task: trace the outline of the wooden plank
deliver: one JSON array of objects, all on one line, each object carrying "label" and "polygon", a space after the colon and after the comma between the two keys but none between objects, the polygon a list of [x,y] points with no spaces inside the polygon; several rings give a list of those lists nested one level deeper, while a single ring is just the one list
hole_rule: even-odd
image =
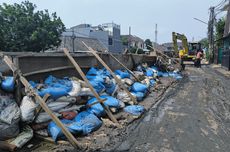
[{"label": "wooden plank", "polygon": [[63,49],[64,52],[69,59],[72,64],[73,64],[75,68],[81,76],[84,81],[90,89],[91,90],[93,94],[96,98],[101,104],[102,106],[105,110],[110,119],[115,123],[118,123],[116,119],[113,115],[109,108],[105,105],[104,105],[103,101],[98,94],[94,89],[88,80],[83,72],[80,67],[74,59],[70,54],[68,50],[67,49]]},{"label": "wooden plank", "polygon": [[123,84],[120,79],[117,78],[117,77],[113,72],[108,66],[99,56],[96,52],[96,51],[92,49],[92,48],[88,46],[82,41],[82,42],[88,49],[97,59],[110,73],[113,77],[117,83],[120,87],[121,88],[126,92],[134,103],[135,104],[137,104],[137,102],[133,95],[129,92],[129,91]]},{"label": "wooden plank", "polygon": [[6,56],[4,56],[3,59],[5,62],[14,73],[18,73],[17,74],[20,80],[25,87],[31,95],[33,95],[35,99],[40,105],[44,110],[51,118],[61,129],[63,133],[67,138],[69,140],[73,147],[77,148],[81,148],[81,146],[75,138],[62,123],[57,116],[52,113],[52,112],[48,107],[44,101],[37,93],[32,87],[26,79],[26,78],[22,76],[21,72],[16,68],[10,59]]},{"label": "wooden plank", "polygon": [[3,150],[12,152],[16,150],[17,148],[17,146],[9,143],[5,141],[0,141],[0,149]]}]

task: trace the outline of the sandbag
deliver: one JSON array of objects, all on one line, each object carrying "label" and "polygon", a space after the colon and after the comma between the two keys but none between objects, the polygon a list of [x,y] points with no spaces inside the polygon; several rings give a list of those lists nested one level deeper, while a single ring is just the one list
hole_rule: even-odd
[{"label": "sandbag", "polygon": [[[101,99],[108,99],[103,103],[107,106],[111,108],[116,108],[118,109],[122,107],[122,105],[123,105],[121,101],[117,100],[117,99],[110,96],[104,95],[100,96]],[[100,103],[98,103],[94,105],[87,109],[87,111],[94,114],[99,117],[103,116],[104,114],[105,116],[105,112],[104,109]],[[87,103],[87,105],[89,105],[95,102],[97,102],[97,99],[95,98],[90,99]]]},{"label": "sandbag", "polygon": [[56,86],[51,87],[53,86],[48,86],[47,88],[43,88],[37,93],[42,97],[43,97],[47,94],[50,94],[51,96],[51,98],[56,99],[60,97],[68,95],[68,91],[69,93],[71,90],[71,89],[70,87],[62,86],[54,87]]},{"label": "sandbag", "polygon": [[77,81],[71,81],[72,83],[72,90],[68,93],[70,96],[74,96],[75,97],[79,95],[81,90],[81,86],[79,82]]},{"label": "sandbag", "polygon": [[9,96],[1,96],[0,99],[0,140],[5,140],[16,137],[19,133],[19,123],[18,125],[20,118],[20,110],[18,106],[13,98]]},{"label": "sandbag", "polygon": [[169,77],[169,76],[168,72],[163,72],[162,76],[165,77]]},{"label": "sandbag", "polygon": [[183,78],[181,75],[175,72],[169,72],[169,74],[168,72],[169,76],[175,78],[177,80],[179,80]]},{"label": "sandbag", "polygon": [[117,86],[114,79],[111,79],[108,77],[107,76],[104,84],[106,90],[106,94],[107,92],[109,95],[113,95],[115,92],[117,88]]},{"label": "sandbag", "polygon": [[[55,122],[53,122],[53,121],[49,123],[48,128],[48,132],[50,136],[51,134],[51,138],[52,137],[54,141],[57,141],[58,138],[63,137],[64,137],[64,135],[61,130],[62,129],[58,127]],[[75,133],[76,132],[68,127],[68,126],[72,124],[73,122],[74,121],[63,119],[61,121],[67,128],[71,133]]]},{"label": "sandbag", "polygon": [[145,96],[146,95],[142,92],[131,92],[135,97],[137,101],[143,101],[143,99]]},{"label": "sandbag", "polygon": [[[43,113],[39,113],[39,114],[35,120],[36,123],[41,123],[51,121],[51,117],[45,112],[41,112]],[[61,114],[54,112],[52,113],[58,117],[61,117]]]},{"label": "sandbag", "polygon": [[33,135],[33,131],[31,127],[27,126],[25,126],[22,130],[22,131],[14,140],[9,143],[15,145],[19,148],[22,148],[26,143],[32,139]]},{"label": "sandbag", "polygon": [[124,108],[125,113],[126,112],[132,114],[136,116],[140,116],[145,110],[143,106],[137,105],[131,105]]},{"label": "sandbag", "polygon": [[163,72],[159,71],[157,72],[157,76],[162,77],[163,77]]},{"label": "sandbag", "polygon": [[102,123],[102,121],[97,118],[94,114],[84,111],[80,113],[75,117],[75,124],[74,122],[71,126],[67,127],[73,130],[75,130],[77,129],[73,127],[75,126],[81,126],[82,130],[82,134],[85,135],[86,135],[96,130],[101,127]]},{"label": "sandbag", "polygon": [[130,86],[134,83],[133,80],[132,80],[128,78],[124,78],[123,80],[122,78],[122,82],[125,84],[129,85]]},{"label": "sandbag", "polygon": [[130,78],[130,73],[129,75],[128,71],[115,70],[114,74],[115,72],[115,74],[120,76],[122,79],[125,78]]},{"label": "sandbag", "polygon": [[128,103],[132,100],[131,99],[128,94],[124,91],[122,90],[123,91],[119,90],[117,94],[117,97],[116,98],[121,101],[125,103]]},{"label": "sandbag", "polygon": [[[104,109],[100,103],[98,103],[93,105],[87,109],[87,112],[94,114],[99,117],[106,115],[105,114],[105,113]],[[95,102],[97,102],[97,99],[94,97],[90,99],[87,103],[87,105],[89,105]]]},{"label": "sandbag", "polygon": [[150,86],[153,87],[156,83],[157,82],[153,79],[151,79],[150,82]]},{"label": "sandbag", "polygon": [[97,93],[100,93],[104,91],[105,90],[105,86],[100,82],[99,82],[93,80],[88,81],[90,82],[90,83],[93,87]]},{"label": "sandbag", "polygon": [[131,90],[131,91],[136,92],[141,92],[146,93],[147,89],[147,86],[138,82],[136,82],[132,85]]},{"label": "sandbag", "polygon": [[[67,78],[59,79],[50,75],[50,76],[47,77],[42,85],[43,87],[38,89],[37,91],[40,96],[43,97],[47,94],[50,94],[51,96],[50,98],[56,99],[60,97],[68,95],[68,94],[72,89],[72,81]],[[32,87],[36,89],[37,86],[39,85],[35,83],[36,82],[30,81],[30,83],[32,86]]]},{"label": "sandbag", "polygon": [[14,77],[8,76],[6,77],[4,77],[3,81],[2,79],[1,87],[4,91],[11,92],[13,92],[15,87],[15,82]]},{"label": "sandbag", "polygon": [[148,68],[150,69],[146,69],[145,75],[149,77],[152,77],[154,73],[152,69]]},{"label": "sandbag", "polygon": [[81,90],[79,96],[93,96],[93,94],[91,90],[89,89],[91,88],[81,88]]},{"label": "sandbag", "polygon": [[21,112],[21,120],[24,122],[29,122],[33,121],[34,116],[34,112],[37,106],[36,102],[35,104],[34,102],[30,97],[26,96],[24,96],[21,102],[20,108]]}]

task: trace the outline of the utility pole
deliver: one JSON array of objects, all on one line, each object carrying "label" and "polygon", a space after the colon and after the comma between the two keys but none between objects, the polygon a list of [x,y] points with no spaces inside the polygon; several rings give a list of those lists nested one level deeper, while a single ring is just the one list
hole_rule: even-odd
[{"label": "utility pole", "polygon": [[209,48],[209,62],[212,63],[214,62],[214,32],[215,16],[215,7],[211,7],[210,10],[210,15],[208,25],[208,32]]},{"label": "utility pole", "polygon": [[74,43],[76,37],[74,31],[74,27],[72,30],[72,37],[71,35],[72,41],[72,48],[73,50],[71,51],[75,52],[75,48]]},{"label": "utility pole", "polygon": [[157,40],[158,36],[157,38],[158,34],[157,26],[158,26],[156,23],[155,28],[155,43],[157,43]]}]

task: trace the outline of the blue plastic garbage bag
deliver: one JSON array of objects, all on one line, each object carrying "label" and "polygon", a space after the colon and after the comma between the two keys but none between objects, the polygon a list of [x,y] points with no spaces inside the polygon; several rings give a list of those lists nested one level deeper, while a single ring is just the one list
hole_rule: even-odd
[{"label": "blue plastic garbage bag", "polygon": [[60,97],[68,95],[68,91],[69,92],[72,90],[70,89],[72,88],[68,87],[62,85],[58,87],[53,87],[49,86],[46,88],[42,88],[42,89],[38,91],[38,94],[42,97],[46,96],[44,95],[46,94],[50,94],[52,99],[58,99]]},{"label": "blue plastic garbage bag", "polygon": [[143,69],[141,65],[140,65],[136,67],[136,70],[140,72],[143,72]]},{"label": "blue plastic garbage bag", "polygon": [[150,81],[150,85],[152,88],[155,84],[157,82],[153,79],[151,79]]},{"label": "blue plastic garbage bag", "polygon": [[[38,94],[42,97],[46,94],[50,94],[51,96],[51,98],[56,99],[62,96],[68,95],[68,94],[72,89],[72,82],[67,78],[59,79],[55,77],[50,75],[50,76],[45,79],[44,83],[43,88],[42,88],[38,90]],[[30,83],[32,87],[37,88],[35,87],[39,84],[34,83],[36,82],[31,81],[28,83]]]},{"label": "blue plastic garbage bag", "polygon": [[151,66],[151,68],[157,71],[159,71],[157,67],[155,66]]},{"label": "blue plastic garbage bag", "polygon": [[145,73],[146,76],[151,77],[152,77],[154,73],[153,70],[149,69],[147,69]]},{"label": "blue plastic garbage bag", "polygon": [[157,76],[162,77],[163,77],[163,72],[159,71],[157,72]]},{"label": "blue plastic garbage bag", "polygon": [[80,112],[74,119],[74,121],[75,121],[73,125],[72,125],[68,127],[74,130],[76,129],[73,127],[77,127],[77,130],[80,125],[82,130],[83,135],[86,135],[96,130],[101,127],[102,123],[103,122],[99,119],[93,114],[86,111],[82,111],[84,112]]},{"label": "blue plastic garbage bag", "polygon": [[[99,117],[106,115],[105,114],[105,113],[104,109],[100,103],[98,103],[93,105],[87,109],[88,112],[94,114]],[[94,97],[90,99],[87,103],[87,105],[93,104],[93,103],[97,102],[97,99]]]},{"label": "blue plastic garbage bag", "polygon": [[92,67],[93,68],[89,68],[91,69],[87,72],[86,76],[93,76],[100,75],[107,76],[111,77],[110,72],[104,68],[102,69],[100,69]]},{"label": "blue plastic garbage bag", "polygon": [[136,82],[132,85],[131,90],[131,91],[136,92],[141,92],[146,93],[147,89],[147,86],[138,82]]},{"label": "blue plastic garbage bag", "polygon": [[140,116],[145,110],[143,106],[137,105],[131,105],[124,108],[125,113],[126,112],[132,114],[136,116]]},{"label": "blue plastic garbage bag", "polygon": [[91,80],[89,81],[90,83],[93,87],[97,93],[98,93],[102,92],[105,88],[105,87],[102,83],[98,81]]},{"label": "blue plastic garbage bag", "polygon": [[169,77],[169,76],[168,72],[163,72],[162,76],[165,77]]},{"label": "blue plastic garbage bag", "polygon": [[14,77],[10,76],[6,76],[8,77],[5,77],[1,84],[2,89],[5,91],[9,92],[13,92],[15,87],[15,84]]},{"label": "blue plastic garbage bag", "polygon": [[[65,137],[64,136],[63,132],[62,132],[60,127],[57,126],[55,122],[53,122],[53,121],[49,123],[48,128],[48,133],[50,134],[54,141],[57,141],[58,137],[59,138]],[[74,121],[64,119],[60,121],[67,127],[67,128],[71,133],[75,133],[76,132],[72,129],[68,127],[71,126],[73,122]]]},{"label": "blue plastic garbage bag", "polygon": [[[121,102],[115,98],[110,96],[104,95],[100,96],[101,99],[106,99],[108,100],[104,101],[104,104],[109,107],[118,108],[120,108],[121,104]],[[88,107],[87,111],[96,115],[96,116],[100,117],[104,115],[105,115],[105,113],[104,109],[100,103],[96,103],[98,104],[92,105],[89,109]],[[89,105],[98,101],[97,100],[95,97],[91,98],[87,103],[87,105]]]},{"label": "blue plastic garbage bag", "polygon": [[169,72],[169,76],[175,78],[177,80],[183,79],[182,78],[182,77],[179,73],[173,72]]},{"label": "blue plastic garbage bag", "polygon": [[116,88],[116,84],[112,82],[113,83],[107,84],[109,83],[104,83],[105,89],[106,89],[106,93],[109,93],[107,94],[112,95],[114,92]]},{"label": "blue plastic garbage bag", "polygon": [[137,101],[143,101],[143,99],[145,96],[146,95],[142,92],[130,92],[136,97]]},{"label": "blue plastic garbage bag", "polygon": [[87,73],[86,75],[97,75],[99,70],[99,69],[92,67],[91,67]]},{"label": "blue plastic garbage bag", "polygon": [[175,79],[178,80],[182,79],[183,78],[179,73],[176,77],[175,75]]},{"label": "blue plastic garbage bag", "polygon": [[87,75],[86,78],[91,81],[99,82],[103,83],[105,78],[105,76],[101,75],[95,75],[97,76],[91,75]]},{"label": "blue plastic garbage bag", "polygon": [[130,73],[129,75],[128,71],[115,70],[114,74],[115,72],[115,74],[120,76],[122,79],[125,78],[130,78]]}]

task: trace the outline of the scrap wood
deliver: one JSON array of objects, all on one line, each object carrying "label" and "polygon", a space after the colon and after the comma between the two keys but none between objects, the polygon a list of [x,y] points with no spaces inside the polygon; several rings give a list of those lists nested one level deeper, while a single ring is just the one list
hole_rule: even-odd
[{"label": "scrap wood", "polygon": [[4,150],[12,152],[16,150],[17,148],[17,146],[9,143],[6,141],[0,141],[0,149],[3,150]]},{"label": "scrap wood", "polygon": [[50,137],[40,136],[42,135],[35,134],[35,137],[41,140],[49,142],[55,144],[67,144],[65,145],[70,144],[68,141],[63,140],[59,140],[56,142]]},{"label": "scrap wood", "polygon": [[88,86],[92,92],[94,96],[95,96],[98,101],[94,104],[99,103],[101,103],[102,107],[104,108],[106,112],[109,117],[113,122],[118,123],[116,119],[113,115],[109,108],[104,104],[104,100],[102,100],[98,94],[94,89],[87,78],[86,77],[85,75],[78,64],[70,54],[68,50],[65,47],[63,50],[65,54],[74,66],[75,68],[81,76],[84,81]]},{"label": "scrap wood", "polygon": [[44,101],[37,93],[26,79],[22,74],[19,69],[17,69],[15,65],[13,63],[9,58],[9,57],[2,54],[0,55],[2,56],[4,61],[9,67],[13,72],[15,74],[16,74],[19,79],[28,91],[29,91],[31,95],[33,95],[38,102],[44,110],[51,118],[61,129],[63,133],[67,138],[69,140],[73,147],[78,148],[82,148],[81,146],[75,138],[56,116],[55,116],[49,108]]},{"label": "scrap wood", "polygon": [[117,77],[113,72],[108,66],[98,55],[95,50],[94,51],[91,47],[87,46],[82,40],[82,43],[87,47],[90,52],[91,53],[95,56],[100,63],[108,70],[113,77],[117,83],[130,97],[132,101],[136,104],[137,104],[137,102],[133,95],[129,92],[129,91],[123,84],[120,79],[117,78]]}]

